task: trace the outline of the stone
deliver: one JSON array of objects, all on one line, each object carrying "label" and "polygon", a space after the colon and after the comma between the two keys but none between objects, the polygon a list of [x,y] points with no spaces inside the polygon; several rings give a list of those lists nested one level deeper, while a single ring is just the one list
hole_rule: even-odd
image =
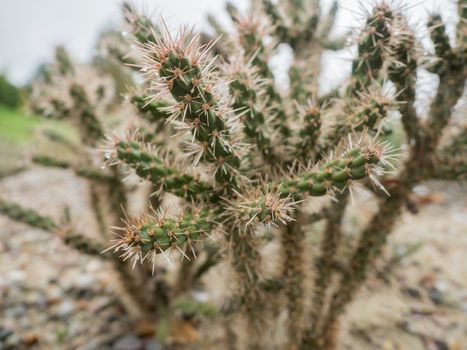
[{"label": "stone", "polygon": [[70,300],[66,299],[67,300],[63,300],[60,304],[57,305],[56,311],[56,315],[60,317],[66,317],[70,315],[75,309],[75,307],[74,303]]},{"label": "stone", "polygon": [[39,337],[37,333],[33,332],[29,332],[22,337],[22,342],[27,346],[31,346],[37,344],[39,340]]},{"label": "stone", "polygon": [[75,280],[75,286],[80,289],[91,289],[94,284],[95,286],[96,282],[96,278],[90,274],[81,274],[77,276]]},{"label": "stone", "polygon": [[114,349],[117,350],[139,350],[143,349],[143,341],[134,335],[130,334],[122,337],[117,340],[114,345]]}]

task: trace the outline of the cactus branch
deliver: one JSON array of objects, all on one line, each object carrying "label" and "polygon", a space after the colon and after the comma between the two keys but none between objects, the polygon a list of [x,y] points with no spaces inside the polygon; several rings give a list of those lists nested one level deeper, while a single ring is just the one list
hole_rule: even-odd
[{"label": "cactus branch", "polygon": [[149,180],[158,191],[164,191],[172,193],[180,197],[192,200],[199,198],[209,198],[209,192],[212,192],[212,187],[200,181],[196,176],[182,173],[162,159],[162,157],[158,157],[153,149],[148,145],[146,146],[137,141],[131,140],[128,141],[120,140],[114,144],[114,158],[118,161],[128,165],[142,178]]},{"label": "cactus branch", "polygon": [[96,242],[92,239],[81,234],[74,233],[67,228],[61,227],[54,222],[52,218],[40,215],[35,211],[31,209],[26,209],[17,204],[0,199],[0,213],[12,219],[49,232],[58,234],[66,245],[82,253],[105,259],[110,257],[107,255],[100,254],[105,249],[100,243]]}]

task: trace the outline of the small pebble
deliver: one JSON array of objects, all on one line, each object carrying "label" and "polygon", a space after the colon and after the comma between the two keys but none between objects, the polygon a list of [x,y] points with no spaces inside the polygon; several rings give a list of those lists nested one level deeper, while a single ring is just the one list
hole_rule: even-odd
[{"label": "small pebble", "polygon": [[68,316],[74,311],[75,307],[74,303],[70,300],[65,300],[58,304],[56,310],[56,315],[60,317],[66,317]]},{"label": "small pebble", "polygon": [[114,349],[117,350],[138,350],[143,349],[143,344],[142,340],[137,337],[133,335],[125,335],[117,340],[114,345]]}]

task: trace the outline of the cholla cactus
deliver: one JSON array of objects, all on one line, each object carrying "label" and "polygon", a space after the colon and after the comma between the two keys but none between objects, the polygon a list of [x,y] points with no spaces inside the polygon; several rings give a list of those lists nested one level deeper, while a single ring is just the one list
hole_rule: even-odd
[{"label": "cholla cactus", "polygon": [[[107,53],[130,65],[134,72],[144,77],[144,82],[128,93],[136,123],[122,131],[113,133],[102,140],[104,121],[99,118],[100,90],[83,82],[75,82],[77,68],[61,51],[58,57],[58,74],[69,82],[66,99],[44,89],[39,96],[37,111],[47,114],[58,113],[78,121],[85,145],[100,148],[107,168],[98,178],[92,171],[79,170],[107,189],[106,201],[114,208],[125,208],[126,195],[120,179],[130,170],[152,185],[150,202],[145,213],[129,214],[116,210],[123,220],[104,253],[118,259],[146,267],[161,280],[168,276],[158,267],[171,263],[178,266],[178,278],[166,279],[171,291],[154,301],[147,281],[154,277],[140,275],[136,298],[154,312],[156,322],[170,322],[180,296],[188,296],[205,272],[225,260],[233,273],[217,317],[224,319],[226,346],[233,349],[247,348],[336,349],[339,318],[365,279],[366,273],[378,256],[414,185],[421,180],[434,177],[458,177],[465,172],[465,157],[458,157],[459,152],[465,152],[465,127],[458,127],[455,138],[438,149],[442,132],[462,98],[466,75],[465,1],[459,0],[460,18],[456,45],[452,47],[440,16],[431,16],[429,26],[435,50],[431,58],[419,54],[421,45],[407,23],[402,11],[382,1],[373,6],[357,36],[357,54],[352,63],[351,77],[344,88],[322,96],[317,83],[321,53],[326,49],[340,49],[344,40],[329,37],[337,11],[336,2],[327,16],[323,15],[318,1],[284,0],[277,4],[264,0],[245,16],[230,3],[227,8],[236,28],[232,34],[224,29],[211,16],[210,23],[225,37],[210,43],[205,42],[206,37],[186,28],[172,32],[163,21],[156,23],[125,3],[124,10],[128,33],[125,38],[138,50],[129,50],[119,38],[118,44],[106,43]],[[363,230],[342,274],[335,276],[335,261],[344,233],[342,224],[350,196],[360,181],[380,199],[379,209]],[[439,85],[428,116],[424,119],[418,117],[415,107],[417,69],[423,66],[439,76]],[[279,87],[268,64],[279,43],[289,45],[294,55],[288,90]],[[383,123],[395,112],[399,112],[408,142],[408,152],[402,160],[395,156],[399,152],[383,141],[381,135],[391,128]],[[58,225],[39,215],[3,201],[0,208],[7,215],[47,230],[56,230]],[[313,263],[307,259],[310,223],[324,221],[321,244]],[[268,240],[277,241],[281,253],[280,266],[262,250]],[[36,160],[53,166],[70,167],[68,163],[38,156]],[[321,196],[325,206],[312,214],[307,207]],[[272,335],[279,329],[283,329],[281,339]],[[274,273],[264,266],[277,266]],[[213,50],[223,56],[217,60]]]}]

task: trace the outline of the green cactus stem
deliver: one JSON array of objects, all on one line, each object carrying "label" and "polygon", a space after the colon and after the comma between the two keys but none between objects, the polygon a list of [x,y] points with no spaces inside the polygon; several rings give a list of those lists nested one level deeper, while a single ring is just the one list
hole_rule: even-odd
[{"label": "green cactus stem", "polygon": [[263,333],[266,320],[265,315],[266,302],[264,292],[260,286],[263,279],[261,272],[261,263],[262,257],[259,251],[259,240],[251,235],[249,231],[243,232],[238,228],[232,228],[237,231],[231,235],[229,242],[229,247],[232,253],[232,266],[235,272],[236,290],[235,292],[239,306],[239,310],[245,315],[247,321],[246,336],[248,350],[260,349],[262,341],[261,336]]},{"label": "green cactus stem", "polygon": [[[347,114],[351,114],[354,117],[349,119],[344,116],[343,120],[338,120],[331,132],[325,136],[321,145],[319,154],[326,154],[335,147],[338,141],[345,135],[352,131],[355,125],[361,130],[364,126],[372,129],[379,124],[378,122],[388,114],[382,114],[384,106],[379,106],[371,109],[373,102],[371,97],[373,93],[371,87],[380,84],[379,79],[384,62],[389,58],[391,33],[390,28],[394,16],[393,11],[386,3],[382,2],[375,7],[372,12],[367,18],[366,25],[360,35],[358,43],[358,51],[357,58],[353,61],[352,66],[351,80],[346,90],[346,96],[344,110]],[[370,109],[361,114],[359,110],[362,104],[363,99]],[[357,96],[361,97],[357,100],[356,109],[354,103]],[[362,99],[362,96],[369,98]]]},{"label": "green cactus stem", "polygon": [[268,127],[264,113],[259,106],[259,101],[265,97],[260,86],[261,80],[258,79],[255,70],[247,64],[240,61],[231,64],[225,68],[232,80],[229,85],[230,93],[234,97],[232,107],[241,117],[244,127],[244,132],[249,139],[253,140],[256,145],[258,150],[262,152],[262,154],[267,162],[273,163],[276,159],[271,143]]},{"label": "green cactus stem", "polygon": [[307,329],[307,333],[305,334],[304,343],[312,344],[315,340],[315,333],[319,326],[319,322],[323,317],[323,310],[326,303],[326,299],[334,268],[336,253],[343,234],[342,229],[342,222],[348,201],[348,195],[338,195],[337,202],[333,203],[325,213],[326,220],[326,226],[323,232],[320,248],[320,254],[315,263],[315,269],[316,277],[314,283],[314,287],[312,301],[312,320],[310,325]]},{"label": "green cactus stem", "polygon": [[467,1],[465,0],[458,0],[458,9],[459,21],[457,27],[457,41],[459,46],[461,46],[466,47],[467,43]]},{"label": "green cactus stem", "polygon": [[464,125],[459,128],[458,133],[450,134],[449,140],[445,145],[444,143],[439,151],[438,149],[436,165],[433,168],[432,173],[428,175],[433,178],[454,180],[458,179],[465,180],[467,177],[467,125]]},{"label": "green cactus stem", "polygon": [[76,122],[78,126],[81,131],[80,134],[84,142],[87,144],[95,146],[99,140],[101,140],[104,136],[103,130],[102,126],[100,122],[97,118],[90,104],[83,87],[77,84],[73,84],[70,89],[69,93],[73,99],[75,107],[78,111],[78,119]]},{"label": "green cactus stem", "polygon": [[289,37],[289,31],[287,27],[284,22],[284,20],[278,10],[278,7],[270,0],[262,0],[263,6],[266,13],[269,17],[271,21],[274,28],[274,32],[276,36],[280,42],[287,42]]},{"label": "green cactus stem", "polygon": [[312,102],[309,102],[307,106],[303,107],[299,106],[299,110],[302,120],[301,127],[298,133],[299,139],[300,140],[296,145],[297,152],[300,157],[306,162],[310,158],[312,159],[316,152],[316,148],[317,142],[321,133],[321,111],[319,106]]},{"label": "green cactus stem", "polygon": [[385,157],[381,156],[388,150],[382,152],[383,148],[377,147],[375,148],[371,147],[365,150],[357,148],[352,149],[344,153],[341,157],[332,160],[325,163],[315,170],[301,172],[290,178],[285,178],[279,181],[278,190],[281,196],[290,196],[295,200],[300,200],[308,196],[320,196],[325,195],[333,191],[341,191],[348,187],[349,181],[362,179],[368,176],[373,177],[372,173],[376,170],[375,166]]},{"label": "green cactus stem", "polygon": [[37,156],[33,156],[32,161],[35,163],[45,166],[63,168],[68,168],[71,166],[68,162],[58,159],[50,157],[46,155],[35,155]]},{"label": "green cactus stem", "polygon": [[447,61],[453,58],[453,54],[449,40],[449,38],[446,33],[446,29],[444,24],[440,15],[435,14],[430,17],[427,24],[429,28],[430,34],[434,45],[435,51],[436,56],[444,61]]},{"label": "green cactus stem", "polygon": [[0,213],[12,219],[49,232],[58,234],[66,245],[84,254],[95,256],[105,259],[112,256],[108,254],[100,254],[105,249],[101,244],[88,237],[81,234],[77,234],[65,228],[62,228],[54,222],[52,218],[38,214],[37,212],[31,209],[27,209],[17,204],[0,199]]},{"label": "green cactus stem", "polygon": [[391,43],[392,59],[388,71],[389,78],[395,83],[397,91],[396,98],[401,105],[400,110],[402,117],[402,122],[406,133],[410,140],[414,140],[418,145],[420,142],[420,132],[421,128],[414,105],[415,97],[416,71],[417,71],[418,61],[416,42],[414,34],[407,25],[403,16],[397,16],[394,21],[393,26],[393,31],[396,35],[391,38]]},{"label": "green cactus stem", "polygon": [[263,42],[263,36],[267,35],[267,30],[263,27],[257,18],[239,18],[236,24],[239,37],[239,43],[244,51],[245,61],[251,60],[251,65],[256,68],[259,76],[265,80],[265,92],[269,99],[269,103],[271,106],[271,112],[274,116],[272,123],[279,131],[286,141],[291,134],[290,127],[287,121],[287,116],[284,110],[282,95],[277,90],[274,84],[274,76],[268,64],[269,57],[269,50]]},{"label": "green cactus stem", "polygon": [[76,166],[68,162],[45,155],[36,155],[32,157],[32,162],[44,166],[51,167],[55,167],[65,169],[71,168],[77,176],[98,181],[105,181],[111,179],[111,175],[108,174],[100,169],[91,167],[81,166]]},{"label": "green cactus stem", "polygon": [[58,46],[55,51],[55,58],[58,66],[58,70],[61,75],[64,76],[70,74],[74,74],[74,69],[73,64],[69,55],[68,54],[67,50],[62,46]]},{"label": "green cactus stem", "polygon": [[169,118],[171,114],[167,110],[170,105],[166,102],[161,100],[153,101],[148,101],[147,97],[141,96],[136,94],[131,97],[131,101],[135,106],[144,116],[147,116],[148,120],[154,123],[161,122],[161,121],[165,122]]},{"label": "green cactus stem", "polygon": [[385,59],[388,53],[386,52],[389,47],[389,42],[391,33],[389,26],[394,16],[392,9],[386,3],[379,3],[373,10],[373,11],[367,19],[366,24],[358,43],[358,57],[354,61],[352,65],[352,76],[353,82],[348,89],[348,94],[353,94],[366,88],[377,78],[382,67]]},{"label": "green cactus stem", "polygon": [[212,213],[207,210],[202,210],[198,212],[188,212],[175,219],[165,217],[159,212],[153,210],[150,214],[139,216],[130,216],[124,221],[125,226],[118,230],[123,233],[116,232],[117,238],[112,241],[113,245],[106,250],[116,253],[121,253],[120,255],[123,260],[130,259],[135,265],[138,261],[142,263],[147,259],[152,261],[154,271],[157,254],[161,254],[166,256],[165,251],[172,249],[177,249],[184,255],[182,248],[187,244],[191,246],[209,236],[214,227],[217,225],[212,219]]},{"label": "green cactus stem", "polygon": [[56,226],[52,219],[48,217],[42,216],[38,214],[32,209],[26,209],[16,204],[2,200],[0,200],[0,212],[5,215],[15,220],[29,224],[29,225],[43,230],[50,231],[55,230]]},{"label": "green cactus stem", "polygon": [[[211,81],[214,73],[209,70],[210,63],[206,61],[207,52],[195,47],[197,38],[191,37],[189,33],[185,33],[176,39],[159,38],[158,44],[146,46],[144,52],[149,70],[149,74],[157,74],[157,79],[174,98],[177,110],[172,117],[183,120],[191,130],[193,138],[197,143],[197,159],[210,163],[215,165],[215,178],[222,184],[227,184],[234,181],[235,171],[240,165],[240,155],[235,146],[231,141],[232,133],[228,124],[228,117],[222,107],[220,99],[212,90]],[[157,67],[155,73],[152,67]],[[172,44],[175,39],[177,44]]]},{"label": "green cactus stem", "polygon": [[209,198],[209,192],[212,192],[212,187],[202,182],[195,175],[184,174],[169,165],[163,161],[146,147],[139,142],[135,141],[118,141],[115,147],[115,158],[134,169],[138,176],[150,180],[155,188],[164,191],[172,193],[180,197],[192,200],[199,198]]},{"label": "green cactus stem", "polygon": [[305,271],[304,257],[306,252],[306,233],[303,228],[302,216],[299,212],[297,216],[298,220],[290,223],[281,229],[281,234],[280,236],[283,256],[282,263],[281,282],[284,286],[284,290],[287,300],[288,320],[287,318],[288,348],[293,349],[298,349],[302,341],[303,334],[306,326],[305,320],[304,305],[305,292],[303,282],[308,277]]},{"label": "green cactus stem", "polygon": [[154,38],[153,31],[157,31],[156,27],[149,17],[142,14],[138,12],[136,8],[131,3],[127,2],[123,2],[122,6],[124,18],[131,32],[140,43],[146,43],[151,42]]},{"label": "green cactus stem", "polygon": [[292,214],[297,204],[308,197],[329,195],[336,196],[345,192],[353,186],[352,182],[363,179],[368,178],[381,188],[381,184],[377,182],[376,177],[381,170],[380,165],[390,166],[391,150],[387,145],[370,145],[366,148],[352,148],[341,155],[320,165],[313,169],[300,171],[296,174],[282,178],[276,181],[266,183],[261,186],[248,190],[242,189],[242,193],[235,191],[236,197],[228,202],[229,206],[224,214],[233,219],[235,225],[245,225],[245,227],[251,227],[258,223],[270,226],[280,226],[294,220]]}]

